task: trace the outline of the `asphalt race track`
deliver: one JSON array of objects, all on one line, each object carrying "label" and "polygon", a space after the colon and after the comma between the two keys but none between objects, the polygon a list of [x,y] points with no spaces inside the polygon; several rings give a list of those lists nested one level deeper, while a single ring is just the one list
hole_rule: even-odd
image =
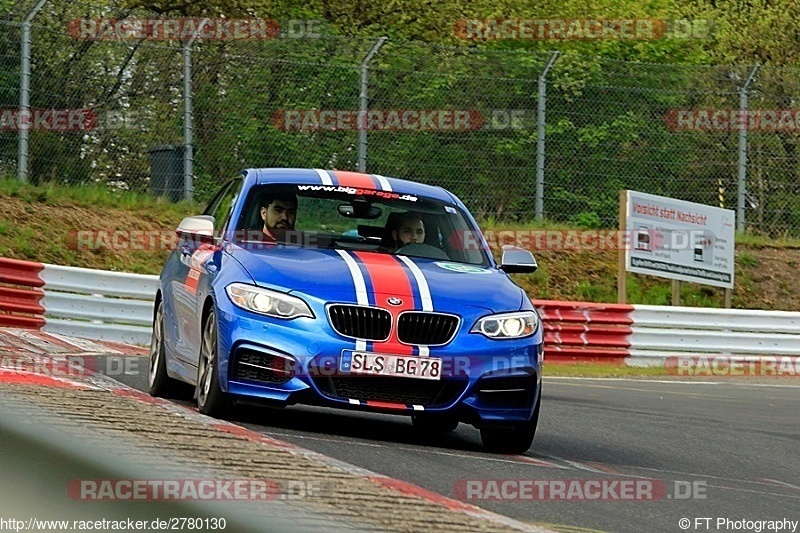
[{"label": "asphalt race track", "polygon": [[[545,378],[541,420],[533,448],[525,456],[500,456],[482,453],[478,431],[462,424],[455,432],[442,435],[426,435],[415,432],[408,418],[302,407],[279,410],[242,406],[231,420],[259,432],[347,462],[525,522],[550,525],[560,531],[748,531],[746,520],[800,520],[800,383],[796,380],[723,380],[719,382]],[[146,375],[124,377],[129,384],[143,390]],[[678,526],[682,518],[689,518],[689,529]]]}]

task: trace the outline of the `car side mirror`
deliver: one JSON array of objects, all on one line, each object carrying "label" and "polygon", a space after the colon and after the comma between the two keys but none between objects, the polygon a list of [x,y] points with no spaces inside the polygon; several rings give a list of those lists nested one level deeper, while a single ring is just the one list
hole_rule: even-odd
[{"label": "car side mirror", "polygon": [[212,242],[214,235],[214,224],[215,220],[213,216],[207,215],[187,216],[181,221],[176,230],[179,237],[206,242]]},{"label": "car side mirror", "polygon": [[502,249],[501,264],[499,268],[508,273],[531,273],[537,271],[538,265],[533,255],[530,251],[511,245],[504,245]]}]

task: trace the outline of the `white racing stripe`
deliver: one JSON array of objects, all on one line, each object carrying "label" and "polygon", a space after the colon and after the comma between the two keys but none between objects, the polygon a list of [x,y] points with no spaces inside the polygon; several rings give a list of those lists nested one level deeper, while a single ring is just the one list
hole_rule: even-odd
[{"label": "white racing stripe", "polygon": [[431,312],[434,310],[430,291],[427,281],[419,267],[407,256],[400,255],[396,256],[410,269],[417,283],[420,298],[422,306],[422,311]]},{"label": "white racing stripe", "polygon": [[[364,276],[355,260],[344,250],[336,249],[337,253],[342,257],[348,267],[355,286],[357,302],[360,305],[369,305],[369,303]],[[366,340],[356,339],[356,351],[366,351]]]},{"label": "white racing stripe", "polygon": [[[429,287],[427,281],[422,272],[419,268],[409,257],[400,255],[402,256],[397,256],[409,269],[412,273],[416,281],[422,307],[422,311],[431,312],[433,311],[433,305]],[[423,357],[427,357],[430,355],[429,346],[418,345],[419,355]]]},{"label": "white racing stripe", "polygon": [[373,174],[372,176],[376,179],[377,179],[383,191],[392,192],[392,188],[387,178],[381,175]]},{"label": "white racing stripe", "polygon": [[327,172],[327,171],[320,169],[315,169],[316,173],[317,172],[321,179],[322,184],[325,185],[333,185],[333,182],[330,176]]}]

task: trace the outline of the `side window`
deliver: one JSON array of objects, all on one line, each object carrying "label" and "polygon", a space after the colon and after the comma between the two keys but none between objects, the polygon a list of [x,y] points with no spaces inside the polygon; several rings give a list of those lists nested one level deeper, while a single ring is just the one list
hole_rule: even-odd
[{"label": "side window", "polygon": [[213,216],[215,220],[214,225],[215,233],[219,232],[225,227],[241,191],[243,183],[242,178],[237,178],[232,180],[221,189],[207,207],[204,214]]}]

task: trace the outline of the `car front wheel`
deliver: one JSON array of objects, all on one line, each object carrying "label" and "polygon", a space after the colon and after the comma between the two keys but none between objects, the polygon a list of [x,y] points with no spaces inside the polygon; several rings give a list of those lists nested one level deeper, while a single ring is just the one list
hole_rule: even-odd
[{"label": "car front wheel", "polygon": [[219,418],[225,415],[230,405],[228,395],[221,390],[219,382],[218,355],[218,330],[215,310],[211,309],[208,314],[204,323],[198,369],[197,392],[197,402],[200,413]]},{"label": "car front wheel", "polygon": [[483,446],[486,451],[494,453],[517,454],[522,454],[528,451],[533,442],[538,423],[540,409],[541,391],[532,416],[532,418],[524,424],[514,428],[482,428],[480,431]]}]

